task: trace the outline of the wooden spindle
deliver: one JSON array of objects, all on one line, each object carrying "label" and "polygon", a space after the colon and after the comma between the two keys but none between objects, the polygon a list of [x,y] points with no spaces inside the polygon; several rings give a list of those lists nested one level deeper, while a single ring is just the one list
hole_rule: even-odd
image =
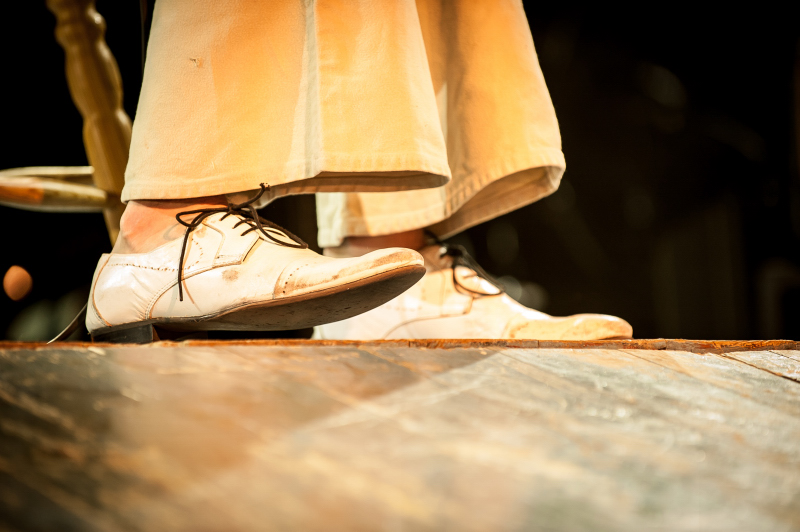
[{"label": "wooden spindle", "polygon": [[123,186],[131,135],[131,121],[122,107],[122,85],[118,67],[105,41],[105,21],[95,8],[95,0],[46,0],[47,6],[57,17],[56,38],[66,52],[66,74],[71,95],[84,120],[83,138],[89,163],[94,167],[94,184],[115,199],[104,210],[104,216],[112,243],[116,240],[119,230],[119,223],[124,206],[118,199]]}]

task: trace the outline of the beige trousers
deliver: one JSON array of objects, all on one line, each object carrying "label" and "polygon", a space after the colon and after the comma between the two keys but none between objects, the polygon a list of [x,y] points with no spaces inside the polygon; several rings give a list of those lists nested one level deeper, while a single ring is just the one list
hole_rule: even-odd
[{"label": "beige trousers", "polygon": [[555,191],[565,168],[554,110],[536,56],[527,21],[520,0],[159,0],[155,6],[142,90],[135,121],[123,200],[190,198],[255,190],[261,182],[271,185],[269,199],[289,194],[316,193],[320,246],[338,246],[345,237],[381,235],[427,227],[444,237],[528,204]]}]

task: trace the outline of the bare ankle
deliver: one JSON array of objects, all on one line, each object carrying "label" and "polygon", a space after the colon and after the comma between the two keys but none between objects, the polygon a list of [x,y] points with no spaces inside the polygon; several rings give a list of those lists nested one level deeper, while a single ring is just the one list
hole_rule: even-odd
[{"label": "bare ankle", "polygon": [[426,237],[423,229],[415,230],[385,235],[347,237],[341,245],[337,247],[326,248],[323,253],[327,256],[338,257],[348,257],[359,256],[378,249],[383,249],[393,247],[398,247],[418,250],[426,245]]},{"label": "bare ankle", "polygon": [[144,253],[152,250],[183,235],[185,228],[178,223],[175,217],[179,212],[214,206],[227,205],[224,196],[209,197],[180,200],[152,200],[130,201],[127,206],[120,221],[120,233],[111,253]]}]

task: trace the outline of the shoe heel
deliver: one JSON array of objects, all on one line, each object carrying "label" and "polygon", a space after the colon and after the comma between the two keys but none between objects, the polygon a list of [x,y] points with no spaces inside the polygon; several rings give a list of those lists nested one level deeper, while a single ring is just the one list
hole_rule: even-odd
[{"label": "shoe heel", "polygon": [[148,324],[137,326],[124,328],[112,329],[100,334],[92,334],[92,341],[100,343],[124,343],[143,344],[150,343],[158,339],[153,325]]},{"label": "shoe heel", "polygon": [[111,329],[103,333],[92,335],[92,341],[100,343],[121,343],[144,344],[162,340],[169,341],[204,340],[208,340],[208,335],[207,331],[175,331],[158,328],[150,324],[130,327]]}]

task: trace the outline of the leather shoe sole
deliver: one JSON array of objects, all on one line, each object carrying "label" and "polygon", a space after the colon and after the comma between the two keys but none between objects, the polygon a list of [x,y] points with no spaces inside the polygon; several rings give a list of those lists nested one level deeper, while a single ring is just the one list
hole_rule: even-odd
[{"label": "leather shoe sole", "polygon": [[154,327],[175,331],[239,330],[256,331],[268,331],[300,329],[343,320],[358,315],[390,300],[415,284],[425,275],[426,269],[421,265],[409,265],[361,279],[350,283],[300,295],[280,298],[234,308],[207,316],[184,318],[161,318],[96,329],[91,333],[94,342],[127,343],[148,343],[158,338]]}]

